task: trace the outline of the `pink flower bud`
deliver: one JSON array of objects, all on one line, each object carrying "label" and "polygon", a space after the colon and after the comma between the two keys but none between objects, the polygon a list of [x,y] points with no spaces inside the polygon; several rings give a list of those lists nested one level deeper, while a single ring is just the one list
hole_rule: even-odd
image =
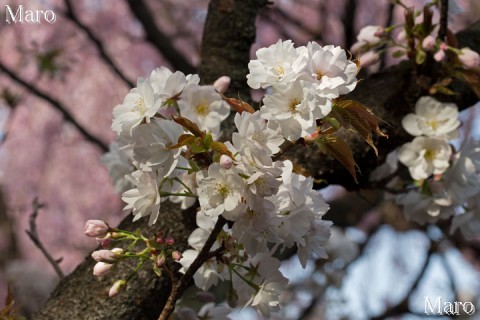
[{"label": "pink flower bud", "polygon": [[172,237],[169,237],[165,238],[165,244],[168,245],[173,245],[175,242],[173,238]]},{"label": "pink flower bud", "polygon": [[85,229],[84,231],[85,235],[89,236],[90,237],[105,237],[109,231],[110,228],[106,222],[99,220],[88,220],[85,225]]},{"label": "pink flower bud", "polygon": [[155,262],[158,267],[160,267],[164,266],[164,265],[166,261],[166,259],[164,254],[163,252],[161,253],[155,258]]},{"label": "pink flower bud", "polygon": [[94,267],[93,270],[93,274],[96,276],[101,276],[107,274],[113,266],[113,264],[111,264],[103,262],[97,262]]},{"label": "pink flower bud", "polygon": [[172,257],[174,261],[178,261],[182,258],[182,254],[178,251],[173,251],[172,253]]},{"label": "pink flower bud", "polygon": [[429,51],[433,50],[435,46],[436,40],[435,42],[435,38],[431,36],[426,36],[428,37],[425,37],[422,43],[422,46],[424,50]]},{"label": "pink flower bud", "polygon": [[113,297],[117,295],[118,295],[122,288],[126,285],[126,281],[124,280],[117,280],[112,286],[109,291],[109,297]]},{"label": "pink flower bud", "polygon": [[115,262],[116,258],[115,254],[112,251],[104,249],[102,250],[93,251],[91,255],[94,260],[98,262]]},{"label": "pink flower bud", "polygon": [[472,68],[476,67],[480,65],[480,55],[476,52],[474,51],[469,48],[462,48],[458,57],[461,62],[465,68]]},{"label": "pink flower bud", "polygon": [[227,170],[231,168],[233,164],[233,162],[232,158],[226,155],[222,154],[219,162],[222,167],[222,168],[227,169]]},{"label": "pink flower bud", "polygon": [[380,60],[380,58],[379,54],[373,51],[369,51],[360,56],[360,66],[363,67],[367,67],[372,65],[376,63]]},{"label": "pink flower bud", "polygon": [[448,46],[445,42],[441,42],[439,46],[440,49],[444,51],[447,51],[448,50]]},{"label": "pink flower bud", "polygon": [[313,133],[306,136],[303,138],[307,141],[312,141],[316,139],[319,135],[319,133],[320,132],[317,131],[313,132]]},{"label": "pink flower bud", "polygon": [[226,76],[222,76],[215,81],[213,85],[216,90],[221,93],[225,93],[227,90],[229,86],[231,81],[230,77]]},{"label": "pink flower bud", "polygon": [[94,260],[98,262],[115,262],[118,258],[123,252],[123,249],[119,248],[115,248],[111,250],[105,250],[105,249],[94,251],[91,255]]},{"label": "pink flower bud", "polygon": [[407,31],[403,30],[401,31],[400,31],[396,37],[396,41],[398,42],[402,42],[406,40],[406,32]]},{"label": "pink flower bud", "polygon": [[437,51],[434,55],[434,59],[438,62],[440,62],[444,60],[446,55],[445,56],[445,52],[442,50]]}]

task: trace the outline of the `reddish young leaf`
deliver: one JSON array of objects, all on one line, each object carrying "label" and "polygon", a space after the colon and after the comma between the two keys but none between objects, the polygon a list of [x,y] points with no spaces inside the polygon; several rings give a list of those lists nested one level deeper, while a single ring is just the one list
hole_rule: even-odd
[{"label": "reddish young leaf", "polygon": [[330,114],[333,118],[337,119],[344,128],[352,130],[357,133],[372,147],[378,157],[378,151],[373,142],[372,138],[372,134],[375,133],[380,136],[385,137],[389,137],[381,131],[378,125],[379,119],[364,106],[360,103],[352,100],[340,100],[336,99],[334,103],[331,114]]},{"label": "reddish young leaf", "polygon": [[249,113],[254,113],[255,111],[252,106],[251,106],[247,103],[241,100],[232,98],[229,98],[223,95],[222,96],[223,100],[227,102],[234,110],[241,114],[241,113],[245,111]]},{"label": "reddish young leaf", "polygon": [[351,149],[347,142],[340,138],[333,135],[325,136],[319,138],[316,142],[321,152],[325,154],[333,156],[337,160],[347,169],[352,176],[355,182],[358,183],[356,172],[356,163],[353,157],[353,154]]}]

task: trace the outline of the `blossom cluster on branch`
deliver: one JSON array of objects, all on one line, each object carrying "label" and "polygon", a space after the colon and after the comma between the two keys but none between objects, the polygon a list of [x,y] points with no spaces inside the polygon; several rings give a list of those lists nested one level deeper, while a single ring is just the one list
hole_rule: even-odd
[{"label": "blossom cluster on branch", "polygon": [[[121,258],[134,257],[141,261],[152,260],[154,268],[167,270],[174,285],[185,279],[176,279],[167,257],[179,262],[185,277],[192,265],[197,265],[193,278],[197,287],[207,291],[220,280],[230,282],[227,300],[231,306],[251,305],[265,316],[279,309],[279,296],[289,282],[279,271],[280,262],[274,254],[295,246],[301,263],[304,267],[311,253],[326,258],[324,247],[329,238],[331,222],[321,219],[329,208],[320,193],[313,189],[313,179],[297,172],[290,160],[277,160],[288,146],[299,141],[327,146],[335,140],[333,133],[343,125],[335,120],[335,115],[353,112],[371,114],[361,105],[349,106],[353,102],[340,100],[340,96],[352,91],[356,87],[357,63],[348,59],[346,52],[339,47],[319,45],[313,42],[298,48],[288,40],[258,50],[256,59],[249,63],[248,84],[253,88],[269,88],[261,107],[256,111],[245,102],[225,97],[219,90],[225,90],[225,78],[220,79],[214,86],[201,86],[197,75],[186,75],[163,68],[155,69],[147,79],[140,78],[121,104],[114,108],[112,129],[117,133],[117,138],[103,159],[124,202],[126,211],[131,211],[135,220],[149,216],[149,224],[154,224],[162,216],[161,203],[167,200],[180,203],[183,210],[199,202],[196,219],[198,227],[187,240],[192,248],[179,255],[155,244],[155,239],[148,240],[140,234],[110,229],[99,241],[128,240],[132,242],[126,252],[115,249],[96,251],[93,256],[98,261],[93,273],[102,276]],[[220,142],[220,124],[229,114],[232,107],[236,112],[234,122],[237,130],[228,142]],[[120,279],[111,288],[112,297],[125,285],[127,279]],[[145,242],[146,249],[136,252],[136,246]],[[90,220],[86,228],[95,228]]]}]

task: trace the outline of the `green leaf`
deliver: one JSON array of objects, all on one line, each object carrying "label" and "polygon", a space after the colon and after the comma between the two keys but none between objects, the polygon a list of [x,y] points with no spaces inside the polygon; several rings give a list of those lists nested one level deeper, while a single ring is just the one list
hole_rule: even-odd
[{"label": "green leaf", "polygon": [[396,58],[399,58],[405,55],[407,53],[403,50],[397,50],[393,52],[392,56]]},{"label": "green leaf", "polygon": [[426,58],[426,53],[421,48],[417,48],[415,60],[416,64],[420,65],[424,63]]},{"label": "green leaf", "polygon": [[340,138],[332,135],[326,137],[322,137],[316,141],[320,151],[325,154],[333,156],[337,160],[345,167],[352,176],[355,182],[358,183],[356,172],[356,163],[353,157],[353,154],[351,149],[347,142]]},{"label": "green leaf", "polygon": [[340,122],[344,128],[349,129],[359,134],[372,148],[378,157],[378,151],[373,142],[372,135],[374,133],[383,137],[389,137],[381,131],[378,125],[379,119],[361,103],[351,100],[339,100],[335,100],[330,114]]}]

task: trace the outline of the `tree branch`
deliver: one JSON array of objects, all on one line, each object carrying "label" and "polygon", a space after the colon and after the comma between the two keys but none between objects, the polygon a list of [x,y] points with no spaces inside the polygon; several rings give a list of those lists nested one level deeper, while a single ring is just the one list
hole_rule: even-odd
[{"label": "tree branch", "polygon": [[408,306],[409,299],[412,294],[417,288],[420,282],[424,276],[431,260],[432,255],[437,249],[436,244],[432,242],[430,247],[425,258],[425,261],[420,271],[412,285],[409,290],[401,301],[397,304],[391,307],[386,310],[380,315],[371,318],[371,320],[382,320],[393,316],[400,315],[407,313],[412,313]]},{"label": "tree branch", "polygon": [[29,92],[38,97],[46,101],[56,109],[63,115],[64,119],[74,125],[87,140],[94,144],[98,147],[104,152],[108,151],[108,145],[95,136],[85,129],[82,125],[78,123],[70,112],[66,108],[62,103],[47,94],[25,80],[18,76],[11,70],[0,61],[0,71],[5,73],[13,80],[22,86],[26,88]]},{"label": "tree branch", "polygon": [[441,41],[445,41],[446,35],[447,35],[448,25],[448,0],[441,0],[440,3],[440,25],[438,33],[438,37]]},{"label": "tree branch", "polygon": [[107,52],[103,44],[87,26],[80,21],[74,10],[72,5],[71,0],[64,0],[66,8],[66,17],[70,20],[80,29],[84,32],[97,49],[101,57],[104,61],[110,68],[127,86],[131,88],[135,86],[133,82],[128,79],[120,70],[116,64],[111,58]]},{"label": "tree branch", "polygon": [[31,240],[35,245],[39,249],[49,262],[52,266],[60,279],[62,279],[65,277],[63,272],[59,265],[62,259],[62,258],[58,259],[54,259],[42,243],[39,238],[36,225],[36,219],[38,215],[39,209],[43,208],[44,204],[39,203],[38,199],[39,198],[35,197],[32,203],[33,209],[29,219],[29,229],[25,231],[28,235]]},{"label": "tree branch", "polygon": [[151,13],[144,0],[127,0],[127,2],[133,15],[137,18],[142,25],[146,34],[146,38],[172,65],[174,69],[181,71],[187,74],[191,74],[196,72],[196,68],[182,55],[173,46],[170,38],[165,35],[156,25],[154,17]]}]

